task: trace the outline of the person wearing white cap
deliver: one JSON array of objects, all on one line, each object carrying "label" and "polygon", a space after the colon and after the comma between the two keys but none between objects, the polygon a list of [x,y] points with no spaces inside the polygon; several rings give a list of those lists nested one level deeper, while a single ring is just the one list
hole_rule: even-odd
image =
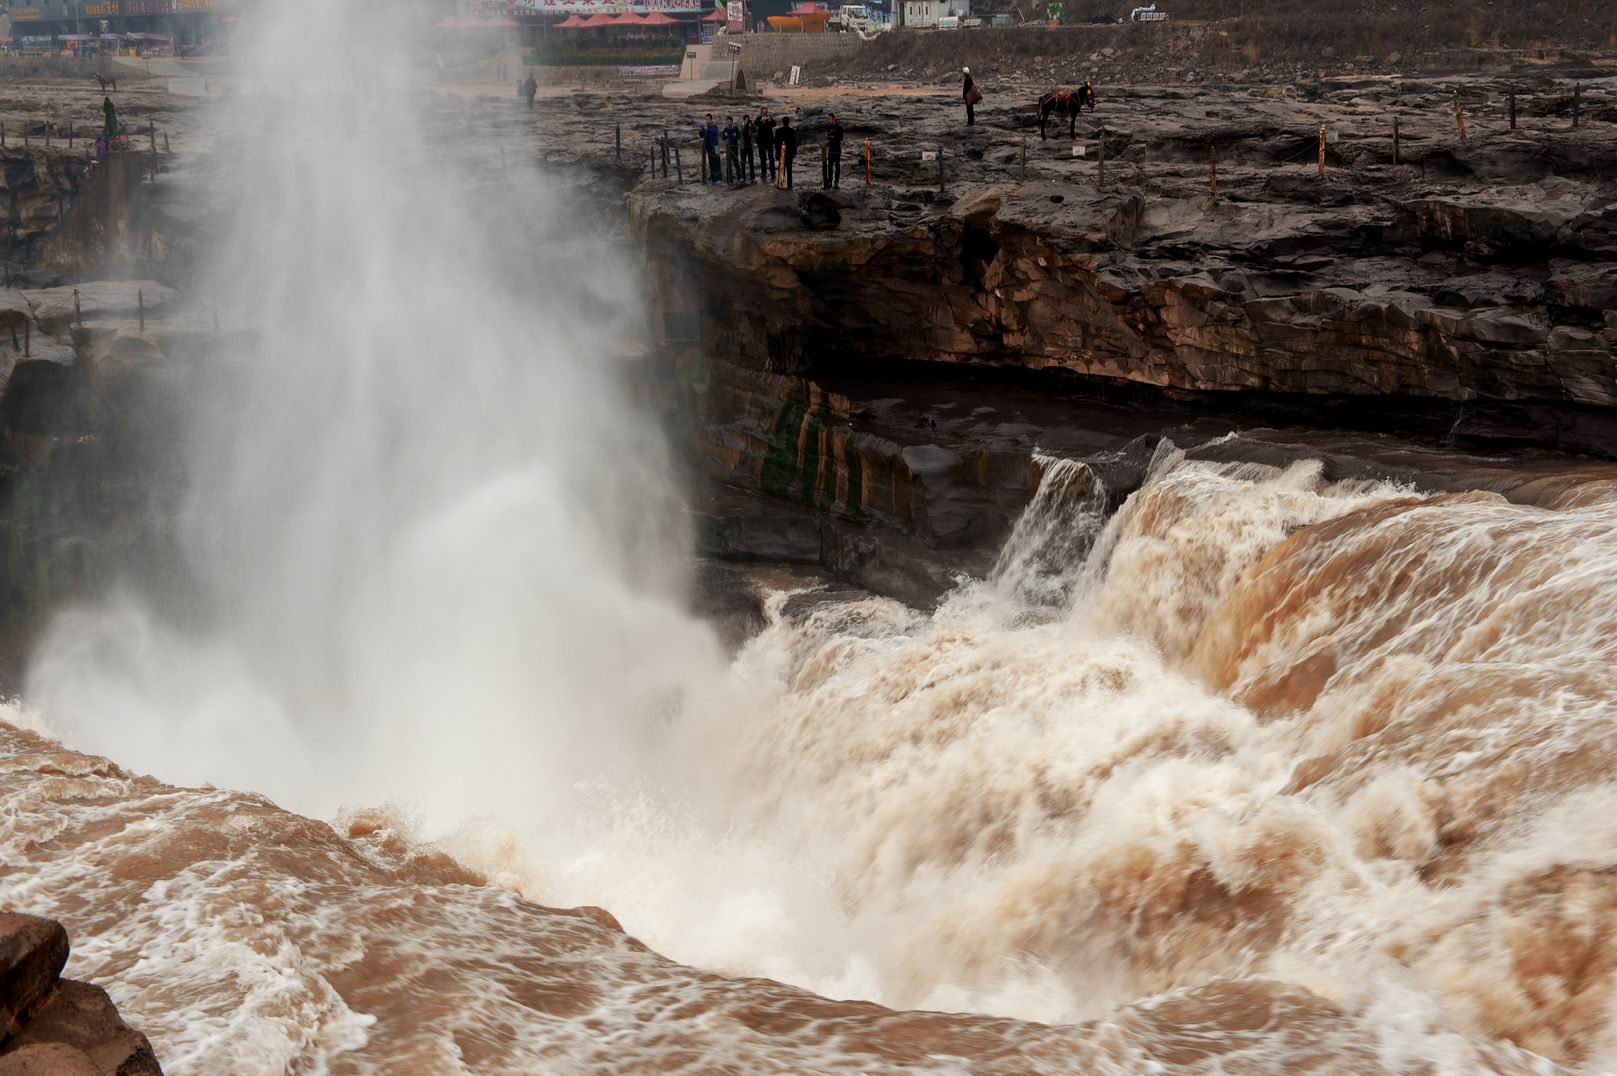
[{"label": "person wearing white cap", "polygon": [[964,77],[962,95],[966,108],[967,122],[968,127],[974,125],[974,104],[982,98],[980,92],[975,89],[974,81],[970,73],[969,67],[962,67],[962,73]]}]

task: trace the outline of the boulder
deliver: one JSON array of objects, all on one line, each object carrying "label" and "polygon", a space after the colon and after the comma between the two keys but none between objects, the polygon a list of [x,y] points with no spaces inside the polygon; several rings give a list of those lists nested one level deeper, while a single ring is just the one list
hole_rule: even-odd
[{"label": "boulder", "polygon": [[143,1034],[128,1027],[105,991],[95,985],[69,980],[61,980],[11,1044],[17,1049],[46,1044],[64,1044],[87,1058],[97,1076],[161,1076],[161,1069],[149,1042]]},{"label": "boulder", "polygon": [[103,1076],[102,1072],[82,1051],[61,1043],[37,1043],[10,1051],[0,1056],[0,1076]]},{"label": "boulder", "polygon": [[65,965],[69,950],[68,935],[61,924],[52,920],[14,913],[0,913],[0,1042],[15,1036],[29,1018],[47,998]]}]

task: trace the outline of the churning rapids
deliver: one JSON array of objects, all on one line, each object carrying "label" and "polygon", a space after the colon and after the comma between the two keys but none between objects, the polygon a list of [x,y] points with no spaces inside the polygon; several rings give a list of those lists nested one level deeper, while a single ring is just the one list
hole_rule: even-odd
[{"label": "churning rapids", "polygon": [[478,185],[422,124],[409,43],[384,30],[401,4],[286,0],[243,17],[243,80],[208,162],[233,205],[195,299],[221,311],[223,355],[195,386],[186,496],[173,527],[180,565],[57,618],[0,730],[0,905],[63,919],[76,942],[69,973],[105,986],[172,1073],[1539,1072],[1617,1068],[1617,497],[1598,469],[1525,469],[1486,492],[1452,494],[1323,481],[1321,468],[1198,463],[1164,445],[1145,484],[1115,512],[1085,465],[1054,459],[990,578],[964,581],[931,613],[880,600],[771,602],[772,621],[731,660],[680,604],[689,559],[666,448],[634,403],[617,360],[645,322],[632,267],[582,230],[552,185],[530,179]]},{"label": "churning rapids", "polygon": [[[770,623],[723,675],[671,703],[650,768],[638,789],[589,788],[573,825],[585,851],[468,828],[428,850],[385,810],[349,813],[334,830],[242,793],[169,787],[19,730],[4,733],[6,902],[63,917],[79,940],[75,972],[106,984],[175,1072],[377,1071],[1005,1072],[1138,1071],[1553,1071],[1546,1058],[1600,1072],[1616,1062],[1612,1017],[1617,970],[1617,789],[1611,785],[1617,632],[1617,504],[1603,484],[1562,487],[1545,503],[1321,483],[1317,467],[1195,464],[1163,451],[1147,484],[1104,524],[1085,468],[1054,460],[991,580],[965,582],[930,616],[879,599],[831,604]],[[711,971],[676,966],[613,928],[609,915],[544,910],[548,904],[603,903],[651,947]],[[735,975],[770,976],[834,997],[1031,1020],[889,1011]]]}]

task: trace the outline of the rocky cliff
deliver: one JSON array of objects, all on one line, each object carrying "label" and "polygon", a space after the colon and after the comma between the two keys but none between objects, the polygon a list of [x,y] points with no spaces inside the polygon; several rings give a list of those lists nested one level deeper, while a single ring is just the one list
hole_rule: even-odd
[{"label": "rocky cliff", "polygon": [[60,977],[69,955],[68,932],[55,920],[11,913],[0,913],[0,1076],[161,1076],[161,1069],[146,1036],[124,1024],[107,993],[97,986]]},{"label": "rocky cliff", "polygon": [[[1402,432],[1437,448],[1474,446],[1617,455],[1617,142],[1608,125],[1543,118],[1540,98],[1518,100],[1518,127],[1509,127],[1508,82],[1463,82],[1464,139],[1445,88],[1417,81],[1343,80],[1323,91],[1267,86],[1217,94],[1171,87],[1122,92],[1068,130],[1056,120],[1041,140],[1027,102],[980,109],[977,128],[963,128],[951,101],[909,95],[832,101],[848,133],[841,189],[820,191],[821,105],[805,111],[794,193],[759,185],[728,190],[647,178],[628,197],[631,220],[648,268],[656,334],[678,377],[703,475],[718,482],[711,548],[727,555],[775,556],[781,546],[877,589],[919,598],[947,567],[982,568],[1037,482],[1041,450],[1144,461],[1163,435],[1191,448],[1238,429],[1277,425]],[[753,491],[806,511],[772,530],[733,503],[730,491]],[[1367,473],[1395,477],[1401,465],[1366,464]],[[867,139],[873,159],[868,187],[862,156]],[[938,555],[905,557],[905,542]]]}]

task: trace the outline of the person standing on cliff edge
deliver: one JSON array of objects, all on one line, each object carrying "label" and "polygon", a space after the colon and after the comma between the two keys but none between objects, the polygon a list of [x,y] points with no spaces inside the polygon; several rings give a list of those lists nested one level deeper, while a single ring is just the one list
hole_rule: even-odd
[{"label": "person standing on cliff edge", "polygon": [[104,97],[103,108],[105,127],[105,138],[109,146],[115,145],[118,132],[115,106],[109,97]]},{"label": "person standing on cliff edge", "polygon": [[973,126],[975,121],[974,116],[974,105],[981,100],[982,94],[976,87],[968,67],[962,67],[963,76],[962,97],[965,105],[967,120],[967,126]]},{"label": "person standing on cliff edge", "polygon": [[828,114],[828,122],[825,145],[825,167],[823,181],[824,188],[831,189],[838,188],[840,183],[840,165],[843,137],[843,132],[834,112]]},{"label": "person standing on cliff edge", "polygon": [[782,149],[781,154],[784,173],[782,177],[784,189],[791,190],[793,185],[793,166],[798,147],[798,133],[790,124],[790,116],[782,117],[779,135],[779,139]]},{"label": "person standing on cliff edge", "polygon": [[774,182],[777,177],[777,165],[774,148],[775,121],[771,118],[767,107],[761,107],[756,125],[757,143],[762,162],[759,169],[761,179],[767,177],[768,182]]}]

